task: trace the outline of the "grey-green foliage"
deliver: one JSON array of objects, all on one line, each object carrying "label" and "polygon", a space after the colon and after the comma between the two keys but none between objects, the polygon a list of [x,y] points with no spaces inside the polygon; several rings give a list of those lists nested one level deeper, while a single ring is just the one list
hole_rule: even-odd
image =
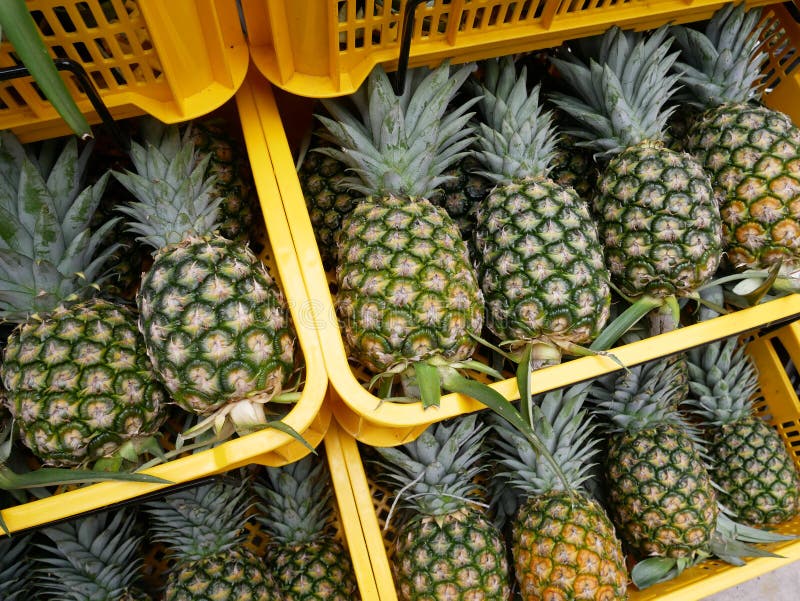
[{"label": "grey-green foliage", "polygon": [[29,584],[30,565],[29,556],[31,535],[19,535],[9,536],[0,534],[0,598],[4,601],[20,601],[30,593]]},{"label": "grey-green foliage", "polygon": [[761,36],[765,24],[760,24],[761,10],[757,8],[745,11],[744,5],[731,3],[716,11],[703,31],[683,26],[673,26],[670,31],[682,53],[674,66],[686,91],[680,97],[701,110],[728,103],[742,103],[758,99],[759,91],[757,85],[763,77],[763,68],[768,56],[763,50]]},{"label": "grey-green foliage", "polygon": [[598,40],[594,40],[591,52],[595,56],[583,57],[583,52],[566,52],[551,60],[572,90],[571,94],[553,92],[550,97],[556,105],[579,122],[580,126],[567,129],[563,132],[579,139],[579,144],[591,148],[603,156],[617,153],[642,141],[662,139],[667,120],[674,109],[664,107],[677,88],[678,74],[669,72],[678,56],[679,52],[670,52],[672,40],[668,38],[669,28],[664,26],[648,34],[624,30],[614,26]]},{"label": "grey-green foliage", "polygon": [[41,155],[32,159],[25,148],[10,132],[0,132],[0,316],[10,321],[23,321],[32,312],[47,312],[65,300],[87,294],[106,277],[104,264],[119,245],[113,244],[101,249],[104,239],[116,222],[112,219],[93,231],[89,225],[105,190],[108,174],[104,174],[93,186],[83,186],[84,174],[91,150],[89,145],[79,154],[76,138],[70,138],[55,155]]},{"label": "grey-green foliage", "polygon": [[397,96],[382,66],[377,66],[360,89],[346,99],[324,100],[323,104],[333,119],[321,115],[317,117],[333,135],[329,138],[343,148],[320,148],[316,150],[346,163],[356,175],[342,180],[343,185],[367,196],[406,196],[427,198],[442,183],[452,178],[440,174],[466,155],[466,149],[473,143],[473,131],[469,123],[472,113],[466,113],[477,99],[473,99],[454,108],[449,104],[475,66],[471,64],[452,71],[447,62],[436,69],[418,68],[409,71],[403,93]]},{"label": "grey-green foliage", "polygon": [[143,558],[139,551],[142,537],[135,532],[135,514],[125,510],[114,510],[80,517],[61,524],[46,527],[41,531],[50,542],[37,544],[41,552],[37,557],[34,580],[42,600],[65,601],[124,601],[150,598],[138,587]]}]

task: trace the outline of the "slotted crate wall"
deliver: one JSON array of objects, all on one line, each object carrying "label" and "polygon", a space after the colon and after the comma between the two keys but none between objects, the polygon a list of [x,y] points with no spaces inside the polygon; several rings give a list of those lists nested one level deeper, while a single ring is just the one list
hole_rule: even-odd
[{"label": "slotted crate wall", "polygon": [[[27,5],[52,56],[73,59],[82,65],[113,117],[121,118],[148,113],[169,124],[184,121],[210,112],[230,99],[243,81],[250,60],[235,1],[221,0],[28,0]],[[0,82],[0,129],[12,129],[24,142],[68,134],[69,130],[50,103],[46,101],[30,77]],[[65,74],[63,78],[69,90],[90,123],[97,123],[100,119],[74,76]],[[0,47],[0,68],[18,65],[18,60],[10,44],[4,41]]]},{"label": "slotted crate wall", "polygon": [[[307,0],[301,3],[291,0],[242,0],[251,54],[262,73],[274,84],[298,95],[314,97],[330,97],[353,93],[377,63],[389,70],[397,69],[407,0]],[[409,66],[434,65],[447,58],[457,63],[556,46],[568,39],[601,33],[612,25],[640,29],[656,27],[666,22],[681,23],[707,18],[726,2],[719,0],[435,0],[416,4],[411,36]],[[768,4],[775,0],[748,1],[748,6]]]}]

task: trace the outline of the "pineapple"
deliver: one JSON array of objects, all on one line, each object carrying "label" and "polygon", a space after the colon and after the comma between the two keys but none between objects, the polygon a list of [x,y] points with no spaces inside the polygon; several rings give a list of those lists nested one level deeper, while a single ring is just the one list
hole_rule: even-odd
[{"label": "pineapple", "polygon": [[342,321],[345,341],[354,359],[375,375],[404,374],[419,363],[455,363],[469,359],[477,346],[473,336],[480,333],[483,323],[483,299],[458,228],[444,210],[435,206],[427,199],[444,180],[443,171],[464,156],[462,151],[471,144],[468,103],[446,113],[449,101],[470,73],[470,65],[451,72],[447,63],[432,71],[417,69],[410,71],[403,94],[396,96],[382,67],[375,68],[354,99],[361,112],[355,117],[343,100],[324,100],[325,108],[335,119],[318,116],[341,148],[322,148],[318,151],[346,163],[359,176],[347,178],[344,183],[366,197],[345,217],[337,243],[337,282],[336,309]]},{"label": "pineapple", "polygon": [[[755,526],[771,526],[794,518],[800,509],[800,481],[792,460],[777,432],[754,412],[753,403],[758,393],[758,376],[755,365],[734,337],[689,350],[688,354],[691,394],[686,403],[704,425],[712,468],[712,478],[721,491],[720,502],[733,511],[741,522]],[[717,315],[714,310],[703,308],[700,316],[706,320]],[[721,289],[705,292],[704,296],[716,295],[715,301],[721,301]]]},{"label": "pineapple", "polygon": [[222,480],[171,493],[160,500],[146,503],[145,507],[150,519],[151,540],[166,544],[168,555],[174,562],[167,576],[164,601],[210,601],[236,599],[251,601],[284,601],[272,574],[267,568],[263,560],[244,545],[243,528],[248,519],[245,515],[248,508],[246,497],[249,490],[245,481],[234,485]]},{"label": "pineapple", "polygon": [[223,115],[212,114],[183,124],[182,129],[188,132],[197,152],[197,161],[202,160],[205,156],[210,156],[207,174],[215,177],[212,196],[220,199],[218,217],[219,233],[228,240],[240,243],[249,242],[258,203],[246,150],[242,140],[231,133],[229,124]]},{"label": "pineapple", "polygon": [[276,579],[286,601],[337,601],[351,601],[356,598],[357,588],[352,564],[347,552],[337,537],[333,523],[332,486],[326,466],[317,455],[307,455],[303,459],[279,468],[267,467],[262,481],[256,481],[254,486],[262,516],[256,517],[262,526],[262,531],[269,536],[266,560],[273,568]]},{"label": "pineapple", "polygon": [[159,135],[150,130],[146,146],[132,144],[131,157],[137,172],[113,173],[138,200],[118,209],[129,217],[129,228],[154,250],[152,266],[143,277],[136,299],[140,314],[139,326],[156,373],[180,408],[205,418],[193,430],[196,435],[213,426],[221,439],[235,431],[243,434],[266,424],[264,405],[281,392],[294,368],[295,336],[285,298],[263,265],[248,247],[218,235],[218,208],[222,200],[214,191],[214,178],[205,174],[211,155],[199,161],[191,139],[174,127],[163,127]]},{"label": "pineapple", "polygon": [[480,170],[480,165],[472,153],[445,171],[444,175],[453,178],[444,182],[432,195],[431,202],[445,209],[449,215],[457,225],[473,259],[477,256],[473,245],[476,220],[476,210],[478,206],[486,197],[493,186],[492,182],[476,172]]},{"label": "pineapple", "polygon": [[556,142],[550,113],[543,113],[539,105],[539,86],[527,93],[525,68],[518,77],[512,59],[508,57],[502,61],[485,62],[483,85],[474,85],[474,94],[480,97],[481,127],[476,155],[485,169],[479,173],[497,185],[478,207],[475,235],[479,276],[487,307],[487,326],[501,341],[515,345],[533,345],[536,364],[559,361],[562,350],[569,350],[594,340],[609,318],[610,299],[609,277],[595,226],[585,203],[572,188],[562,186],[547,177]]},{"label": "pineapple", "polygon": [[590,477],[591,461],[597,453],[597,442],[593,437],[594,426],[589,420],[583,405],[587,392],[587,385],[578,385],[567,390],[557,390],[525,401],[528,421],[562,469],[567,484],[544,462],[525,436],[508,423],[493,417],[496,435],[490,438],[495,449],[494,456],[503,469],[498,476],[516,490],[520,497],[518,509],[512,521],[512,546],[517,580],[523,599],[625,599],[628,577],[621,545],[611,521],[600,504],[588,495],[582,485]]},{"label": "pineapple", "polygon": [[92,601],[102,599],[118,601],[150,601],[151,597],[136,582],[141,579],[142,557],[139,550],[142,537],[136,533],[135,514],[125,510],[115,510],[80,517],[67,522],[46,527],[41,531],[48,542],[35,545],[40,549],[34,561],[33,581],[37,590],[41,591],[39,598],[45,600],[57,600]]},{"label": "pineapple", "polygon": [[716,273],[721,257],[722,229],[718,206],[709,178],[699,163],[688,154],[666,149],[663,141],[665,125],[671,111],[663,108],[675,90],[677,75],[667,74],[678,53],[670,53],[667,27],[660,28],[646,37],[614,27],[598,40],[592,40],[594,57],[583,61],[578,57],[583,52],[565,53],[552,61],[574,93],[555,92],[550,96],[558,106],[577,120],[577,125],[566,132],[607,160],[598,182],[594,203],[600,236],[605,248],[605,259],[613,280],[626,296],[643,301],[639,305],[643,314],[656,307],[665,309],[652,312],[650,318],[657,322],[650,330],[654,334],[676,327],[677,297],[691,296]]},{"label": "pineapple", "polygon": [[317,152],[316,148],[324,146],[331,147],[331,143],[326,141],[324,128],[320,127],[311,132],[309,143],[313,147],[301,158],[297,173],[324,267],[328,269],[334,268],[336,263],[336,234],[341,227],[344,217],[354,209],[362,195],[349,191],[342,183],[347,176],[347,165],[336,158]]},{"label": "pineapple", "polygon": [[692,104],[703,112],[696,118],[687,135],[687,148],[710,174],[715,189],[721,197],[721,214],[725,233],[727,261],[735,268],[762,268],[781,262],[781,275],[789,275],[800,267],[800,131],[786,115],[758,104],[760,82],[767,56],[759,39],[764,26],[759,24],[761,9],[745,10],[742,3],[730,3],[718,10],[708,22],[704,31],[686,27],[673,27],[672,32],[681,52],[680,59],[674,64],[682,83],[693,96]]},{"label": "pineapple", "polygon": [[679,368],[676,363],[660,360],[648,365],[632,367],[628,371],[598,380],[591,393],[598,413],[606,418],[608,425],[608,446],[604,466],[611,514],[621,537],[639,558],[654,556],[691,559],[707,549],[716,525],[718,511],[714,489],[698,448],[675,408],[675,389],[681,385],[674,382],[674,372]]},{"label": "pineapple", "polygon": [[79,155],[75,138],[69,139],[46,175],[25,156],[25,150],[9,132],[0,136],[4,188],[0,204],[6,226],[0,240],[0,317],[19,326],[9,336],[4,353],[2,377],[6,392],[5,404],[14,417],[26,445],[46,464],[72,466],[113,454],[122,446],[154,435],[164,420],[165,389],[157,383],[132,311],[128,307],[102,298],[96,292],[103,279],[103,264],[115,246],[95,253],[114,221],[92,232],[90,225],[92,215],[99,202],[109,175],[102,176],[94,186],[84,187],[80,184],[90,148]]},{"label": "pineapple", "polygon": [[475,478],[481,471],[480,460],[483,454],[481,447],[486,428],[478,423],[476,414],[472,414],[429,426],[415,441],[395,448],[375,448],[382,458],[380,465],[388,484],[398,492],[398,499],[407,511],[402,523],[397,526],[392,544],[392,564],[398,596],[403,601],[441,599],[501,600],[510,598],[506,551],[501,533],[476,504],[482,499],[482,488],[475,483]]}]

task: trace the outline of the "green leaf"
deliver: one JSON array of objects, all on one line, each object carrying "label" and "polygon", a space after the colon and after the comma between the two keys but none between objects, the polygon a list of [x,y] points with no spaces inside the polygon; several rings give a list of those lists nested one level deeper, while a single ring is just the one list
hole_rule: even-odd
[{"label": "green leaf", "polygon": [[508,422],[528,439],[534,449],[550,466],[566,490],[572,489],[561,468],[531,426],[507,399],[486,384],[465,378],[454,370],[443,369],[439,372],[442,376],[442,385],[445,390],[462,394],[474,399],[483,404]]},{"label": "green leaf", "polygon": [[3,0],[0,4],[0,26],[22,62],[27,68],[44,94],[75,134],[84,139],[92,137],[91,128],[72,97],[54,64],[41,38],[37,27],[27,8],[25,0]]},{"label": "green leaf", "polygon": [[268,421],[266,424],[267,427],[272,428],[289,435],[309,449],[310,452],[316,454],[316,450],[302,435],[289,425],[282,421],[278,420]]},{"label": "green leaf", "polygon": [[655,584],[673,579],[678,576],[680,572],[677,560],[673,558],[651,557],[638,562],[633,568],[630,575],[633,583],[640,591]]},{"label": "green leaf", "polygon": [[632,327],[653,309],[660,307],[665,302],[657,298],[644,295],[635,302],[609,324],[594,341],[589,348],[592,350],[606,350],[612,347],[615,342]]},{"label": "green leaf", "polygon": [[441,382],[438,369],[434,366],[423,362],[417,362],[413,365],[420,394],[420,398],[424,410],[430,407],[439,407],[441,398]]}]

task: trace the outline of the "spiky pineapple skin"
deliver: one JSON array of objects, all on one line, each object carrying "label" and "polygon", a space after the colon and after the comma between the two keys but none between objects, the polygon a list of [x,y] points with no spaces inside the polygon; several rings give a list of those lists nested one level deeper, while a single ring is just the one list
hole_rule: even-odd
[{"label": "spiky pineapple skin", "polygon": [[8,406],[18,423],[24,443],[46,464],[68,466],[112,453],[129,438],[154,435],[165,419],[163,407],[167,400],[166,390],[154,379],[143,341],[138,331],[134,314],[128,308],[100,299],[92,299],[78,304],[62,305],[50,314],[39,318],[35,316],[12,332],[5,350],[2,371]]},{"label": "spiky pineapple skin", "polygon": [[610,289],[602,251],[593,221],[583,200],[570,188],[565,188],[546,178],[531,178],[518,182],[497,186],[479,207],[475,240],[480,257],[479,276],[487,307],[487,326],[503,340],[532,340],[544,338],[582,344],[595,338],[608,319],[610,308]]},{"label": "spiky pineapple skin", "polygon": [[215,117],[207,117],[190,122],[193,143],[198,152],[198,161],[208,154],[210,159],[207,173],[216,177],[213,196],[221,199],[218,218],[220,234],[230,240],[237,242],[249,241],[257,209],[257,199],[252,175],[246,149],[242,141],[230,133],[228,125],[224,119]]},{"label": "spiky pineapple skin", "polygon": [[668,422],[644,430],[612,436],[609,441],[606,463],[606,473],[612,517],[624,541],[641,556],[689,557],[707,545],[715,526],[717,511],[716,498],[708,472],[702,463],[695,447],[683,428]]},{"label": "spiky pineapple skin", "polygon": [[341,227],[344,217],[354,209],[362,195],[349,192],[342,186],[341,181],[347,174],[347,166],[336,159],[312,150],[307,153],[298,171],[298,176],[308,212],[323,263],[326,269],[332,269],[336,263],[336,247],[335,242],[336,234]]},{"label": "spiky pineapple skin", "polygon": [[755,526],[775,525],[794,518],[800,509],[800,481],[794,465],[776,431],[761,419],[754,415],[710,431],[709,454],[714,458],[713,481],[722,488],[721,500],[723,504],[733,510],[742,522]]},{"label": "spiky pineapple skin", "polygon": [[699,163],[686,153],[680,153],[664,148],[660,142],[644,141],[623,151],[611,160],[600,179],[594,204],[599,220],[599,232],[605,248],[607,266],[622,291],[631,296],[646,294],[658,297],[689,294],[711,278],[719,266],[722,250],[722,228],[718,205],[708,177]]},{"label": "spiky pineapple skin", "polygon": [[593,160],[591,150],[575,145],[576,139],[566,134],[561,134],[555,149],[548,176],[554,181],[560,185],[573,188],[582,199],[589,202],[594,194],[599,174],[597,163]]},{"label": "spiky pineapple skin", "polygon": [[285,601],[350,601],[355,598],[357,589],[353,574],[353,569],[348,553],[339,541],[329,536],[321,536],[316,540],[308,543],[286,544],[271,546],[267,548],[267,560],[275,576],[276,581],[284,596]]},{"label": "spiky pineapple skin", "polygon": [[709,110],[702,114],[689,132],[687,148],[711,175],[713,185],[722,197],[721,211],[727,248],[728,261],[735,267],[764,267],[782,260],[788,267],[796,267],[800,261],[800,131],[786,115],[755,104],[727,104]]},{"label": "spiky pineapple skin", "polygon": [[493,185],[490,181],[475,172],[480,170],[480,165],[473,155],[468,155],[442,174],[454,178],[443,183],[431,197],[431,201],[437,206],[444,208],[459,228],[463,237],[471,251],[476,219],[475,213],[478,206],[492,189]]},{"label": "spiky pineapple skin", "polygon": [[231,548],[220,554],[190,562],[178,563],[168,577],[164,595],[164,601],[210,601],[239,599],[251,601],[284,601],[270,575],[265,571],[263,561],[252,552],[245,548]]},{"label": "spiky pineapple skin", "polygon": [[190,236],[178,244],[163,248],[156,253],[152,267],[144,276],[137,298],[140,309],[139,323],[154,367],[175,402],[188,411],[205,415],[229,401],[240,400],[250,392],[262,390],[279,392],[293,370],[295,336],[285,298],[262,264],[249,249],[219,236]]},{"label": "spiky pineapple skin", "polygon": [[511,598],[507,575],[507,561],[504,543],[499,531],[480,511],[467,506],[442,516],[426,516],[408,521],[398,530],[394,545],[393,567],[396,585],[401,601],[432,601],[442,599],[498,600]]},{"label": "spiky pineapple skin", "polygon": [[525,599],[585,599],[608,600],[626,598],[627,572],[623,553],[612,524],[605,512],[595,501],[578,492],[553,491],[543,495],[532,496],[521,506],[513,524],[513,550],[516,573],[519,589]]},{"label": "spiky pineapple skin", "polygon": [[338,256],[336,309],[342,321],[346,342],[355,358],[373,372],[379,373],[398,363],[418,361],[437,354],[454,361],[470,358],[477,344],[471,334],[479,334],[483,323],[483,297],[470,264],[466,247],[456,226],[444,210],[423,199],[406,199],[390,196],[365,200],[345,218],[338,240]]}]

